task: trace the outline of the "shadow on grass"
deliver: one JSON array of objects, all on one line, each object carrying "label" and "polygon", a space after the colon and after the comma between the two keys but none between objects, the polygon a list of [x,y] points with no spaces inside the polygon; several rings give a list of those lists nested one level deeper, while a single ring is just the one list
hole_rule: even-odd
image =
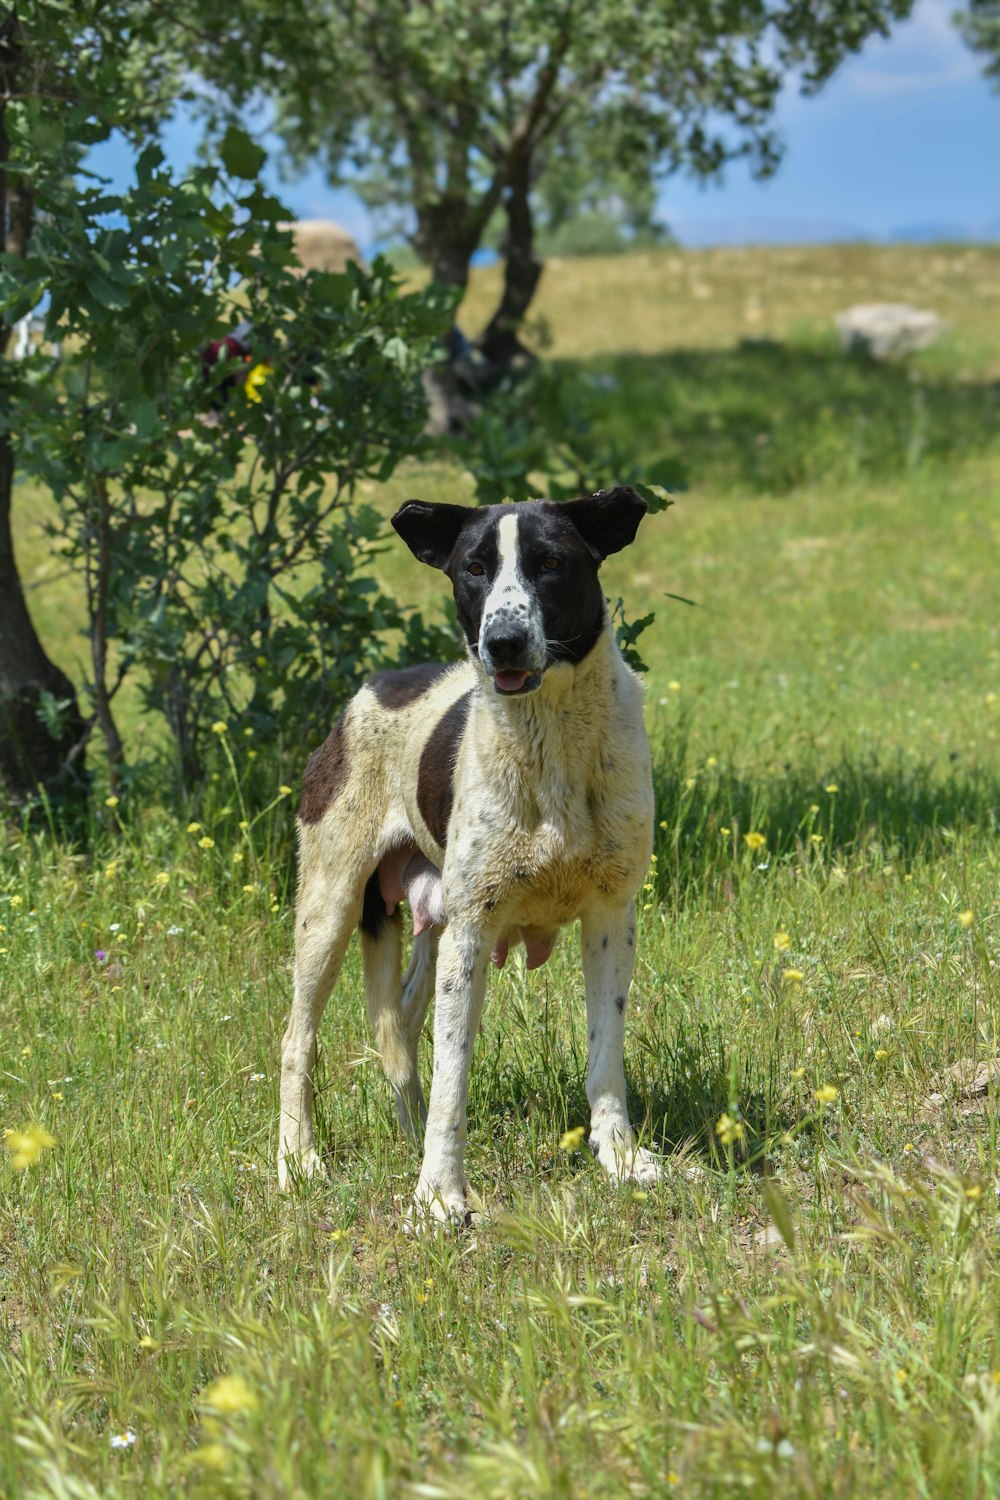
[{"label": "shadow on grass", "polygon": [[[817,340],[809,344],[749,340],[718,350],[684,349],[661,355],[629,355],[575,367],[602,382],[598,427],[616,449],[641,461],[647,479],[677,489],[691,483],[733,485],[752,493],[782,494],[816,480],[894,477],[926,460],[950,461],[996,444],[995,424],[1000,382],[970,380],[948,370],[942,357],[911,363],[882,363],[842,353],[833,341]],[[619,384],[610,390],[605,384],[609,372]]]},{"label": "shadow on grass", "polygon": [[[746,1148],[737,1148],[737,1163],[749,1158],[754,1166],[765,1143],[795,1123],[786,1098],[774,1103],[761,1086],[752,1058],[741,1054],[724,1033],[699,1024],[636,1053],[626,1042],[633,1061],[627,1076],[627,1108],[644,1144],[667,1157],[680,1149],[715,1166],[726,1165],[727,1155],[714,1127],[724,1113],[735,1109],[744,1128]],[[519,1056],[508,1034],[495,1054],[472,1078],[469,1113],[496,1136],[512,1121],[514,1133],[526,1129],[533,1118],[545,1122],[546,1131],[571,1126],[591,1119],[585,1084],[586,1058],[563,1054],[544,1063],[538,1056],[528,1059]]]},{"label": "shadow on grass", "polygon": [[669,902],[714,879],[733,878],[750,869],[764,873],[785,863],[831,863],[869,858],[906,867],[919,860],[934,856],[970,830],[993,834],[1000,830],[1000,778],[994,770],[909,763],[901,756],[883,762],[874,756],[842,759],[822,769],[805,764],[756,775],[720,769],[691,778],[686,762],[686,737],[681,730],[661,751],[654,767],[656,799],[656,894]]}]

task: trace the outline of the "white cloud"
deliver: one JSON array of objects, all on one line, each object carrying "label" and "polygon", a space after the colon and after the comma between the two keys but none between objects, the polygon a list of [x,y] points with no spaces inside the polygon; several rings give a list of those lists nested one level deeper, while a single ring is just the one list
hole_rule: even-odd
[{"label": "white cloud", "polygon": [[854,92],[871,97],[878,97],[927,92],[963,84],[980,73],[981,64],[964,43],[954,23],[954,0],[919,0],[912,16],[892,31],[887,39],[879,39],[872,43],[856,64],[845,69],[845,81]]}]

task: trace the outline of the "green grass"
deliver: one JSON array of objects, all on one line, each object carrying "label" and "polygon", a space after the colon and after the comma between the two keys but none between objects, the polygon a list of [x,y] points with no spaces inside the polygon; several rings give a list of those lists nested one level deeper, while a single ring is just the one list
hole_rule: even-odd
[{"label": "green grass", "polygon": [[[660,1191],[609,1187],[587,1154],[560,1150],[562,1132],[586,1121],[584,1021],[575,934],[531,977],[516,960],[496,979],[473,1063],[468,1170],[489,1211],[465,1236],[407,1238],[400,1217],[418,1172],[366,1034],[358,957],[352,953],[321,1030],[319,1125],[330,1177],[284,1200],[274,1170],[279,1041],[290,997],[291,807],[277,785],[298,781],[305,750],[233,745],[237,777],[274,776],[275,805],[246,831],[226,759],[195,810],[95,800],[91,846],[81,853],[34,831],[12,832],[0,857],[0,1127],[44,1126],[56,1143],[22,1172],[0,1164],[0,1493],[21,1496],[564,1496],[617,1494],[983,1496],[1000,1487],[1000,1295],[997,1150],[1000,1040],[1000,648],[996,604],[998,448],[988,425],[1000,321],[978,294],[991,252],[861,250],[653,256],[559,267],[546,281],[555,354],[619,376],[606,423],[624,453],[675,456],[691,487],[606,569],[608,592],[658,617],[643,639],[658,792],[656,860],[644,890],[626,1057],[633,1119],[669,1162]],[[924,278],[952,333],[915,364],[920,379],[838,360],[823,326],[838,300],[918,297]],[[377,499],[462,497],[468,479],[443,467],[399,476]],[[70,595],[58,579],[31,594],[46,638],[65,641]],[[381,560],[386,582],[431,600],[441,581],[400,551]],[[747,287],[766,288],[754,329],[785,341],[787,354],[739,348]],[[19,545],[36,580],[48,563],[23,509]],[[727,1146],[716,1127],[724,1113],[743,1130]]]}]

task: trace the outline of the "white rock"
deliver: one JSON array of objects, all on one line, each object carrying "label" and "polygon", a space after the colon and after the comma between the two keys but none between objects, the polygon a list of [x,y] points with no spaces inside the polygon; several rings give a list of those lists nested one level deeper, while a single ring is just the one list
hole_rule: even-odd
[{"label": "white rock", "polygon": [[835,320],[842,347],[849,352],[861,351],[877,359],[903,356],[928,346],[938,339],[947,325],[937,313],[921,310],[906,304],[876,303],[856,305],[838,314]]}]

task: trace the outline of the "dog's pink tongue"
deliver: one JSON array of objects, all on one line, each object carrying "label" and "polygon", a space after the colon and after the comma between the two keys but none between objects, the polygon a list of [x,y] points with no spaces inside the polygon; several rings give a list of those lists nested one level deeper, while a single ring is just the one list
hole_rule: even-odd
[{"label": "dog's pink tongue", "polygon": [[503,692],[514,692],[523,687],[529,675],[527,671],[504,670],[496,673],[495,682],[498,688]]}]

